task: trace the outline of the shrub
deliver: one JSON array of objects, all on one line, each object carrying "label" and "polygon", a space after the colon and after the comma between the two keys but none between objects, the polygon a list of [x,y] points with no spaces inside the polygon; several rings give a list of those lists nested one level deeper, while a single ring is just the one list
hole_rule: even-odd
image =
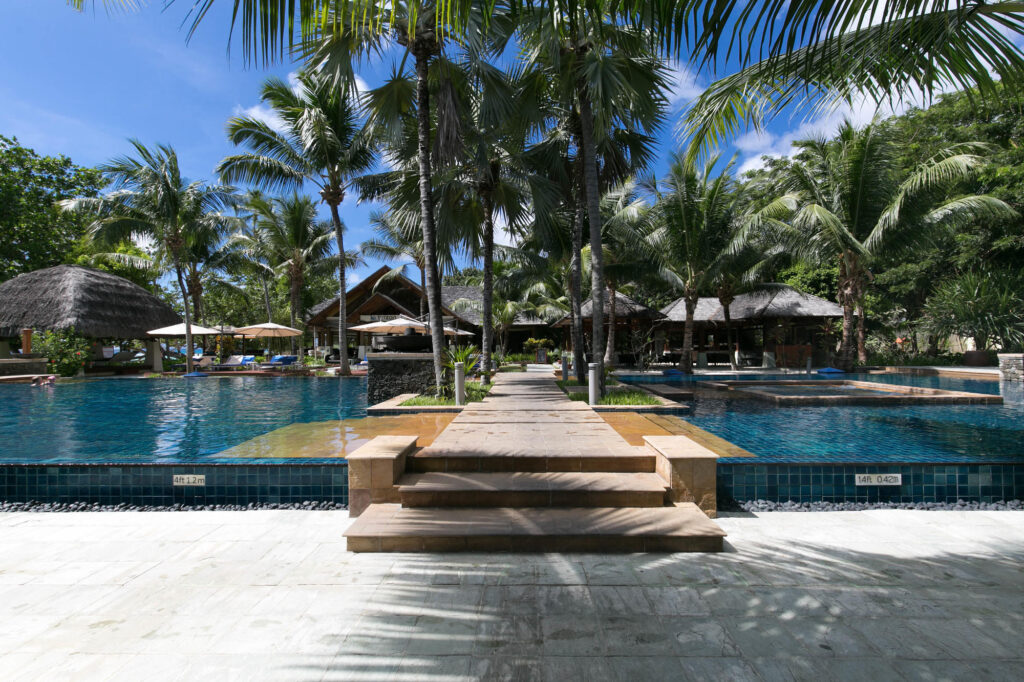
[{"label": "shrub", "polygon": [[528,353],[535,351],[540,348],[544,348],[550,350],[554,349],[556,343],[550,339],[543,339],[529,338],[524,342],[523,347]]},{"label": "shrub", "polygon": [[42,354],[48,359],[50,371],[65,377],[75,376],[87,363],[91,346],[91,341],[71,331],[34,332],[32,346],[34,353]]}]

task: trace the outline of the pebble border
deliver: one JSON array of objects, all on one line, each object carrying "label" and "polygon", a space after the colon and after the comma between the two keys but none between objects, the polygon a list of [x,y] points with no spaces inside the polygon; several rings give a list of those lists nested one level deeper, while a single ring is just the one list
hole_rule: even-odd
[{"label": "pebble border", "polygon": [[0,513],[29,512],[123,512],[146,511],[169,512],[212,511],[295,510],[321,511],[326,510],[346,510],[348,505],[327,501],[312,501],[289,503],[250,503],[246,505],[230,504],[202,504],[196,505],[176,504],[167,506],[151,505],[136,505],[125,503],[114,505],[84,502],[16,502],[0,501]]},{"label": "pebble border", "polygon": [[747,501],[733,505],[723,511],[766,512],[812,512],[855,511],[893,509],[937,511],[1024,511],[1024,501],[1016,499],[1007,501],[983,502],[958,500],[954,502],[831,502],[820,501],[804,502],[785,501],[779,502],[764,500]]}]

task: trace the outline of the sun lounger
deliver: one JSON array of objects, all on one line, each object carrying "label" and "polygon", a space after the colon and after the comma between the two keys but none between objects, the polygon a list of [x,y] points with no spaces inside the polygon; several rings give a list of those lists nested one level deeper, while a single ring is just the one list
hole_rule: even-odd
[{"label": "sun lounger", "polygon": [[288,366],[292,365],[298,361],[298,357],[291,355],[279,355],[277,356],[273,356],[269,362],[260,363],[260,369],[270,369]]},{"label": "sun lounger", "polygon": [[209,369],[216,370],[238,369],[254,363],[254,356],[231,355],[225,363],[218,364],[210,366]]}]

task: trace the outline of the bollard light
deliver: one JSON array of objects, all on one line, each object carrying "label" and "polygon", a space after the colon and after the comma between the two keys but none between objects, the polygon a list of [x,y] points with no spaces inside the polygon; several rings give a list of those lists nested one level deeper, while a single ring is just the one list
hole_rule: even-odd
[{"label": "bollard light", "polygon": [[465,402],[465,364],[462,362],[455,362],[455,402],[456,406],[462,406]]},{"label": "bollard light", "polygon": [[589,363],[588,367],[589,367],[588,385],[589,391],[589,404],[593,406],[598,404],[598,398],[599,388],[597,371],[598,373],[598,367],[597,363]]}]

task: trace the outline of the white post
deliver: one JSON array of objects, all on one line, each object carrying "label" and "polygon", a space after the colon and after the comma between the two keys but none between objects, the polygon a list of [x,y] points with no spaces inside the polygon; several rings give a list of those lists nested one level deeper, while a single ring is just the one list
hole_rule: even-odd
[{"label": "white post", "polygon": [[147,350],[146,363],[151,367],[153,372],[163,372],[163,361],[161,349],[158,341],[147,341],[146,344]]},{"label": "white post", "polygon": [[465,364],[462,362],[455,362],[455,402],[456,406],[462,406],[465,402]]},{"label": "white post", "polygon": [[806,373],[811,375],[812,371],[812,358],[808,357],[806,361]]},{"label": "white post", "polygon": [[589,391],[589,405],[598,405],[598,367],[597,363],[589,363],[588,385]]},{"label": "white post", "polygon": [[569,362],[567,353],[562,352],[561,357],[561,366],[562,380],[564,381],[568,380],[569,376]]}]

